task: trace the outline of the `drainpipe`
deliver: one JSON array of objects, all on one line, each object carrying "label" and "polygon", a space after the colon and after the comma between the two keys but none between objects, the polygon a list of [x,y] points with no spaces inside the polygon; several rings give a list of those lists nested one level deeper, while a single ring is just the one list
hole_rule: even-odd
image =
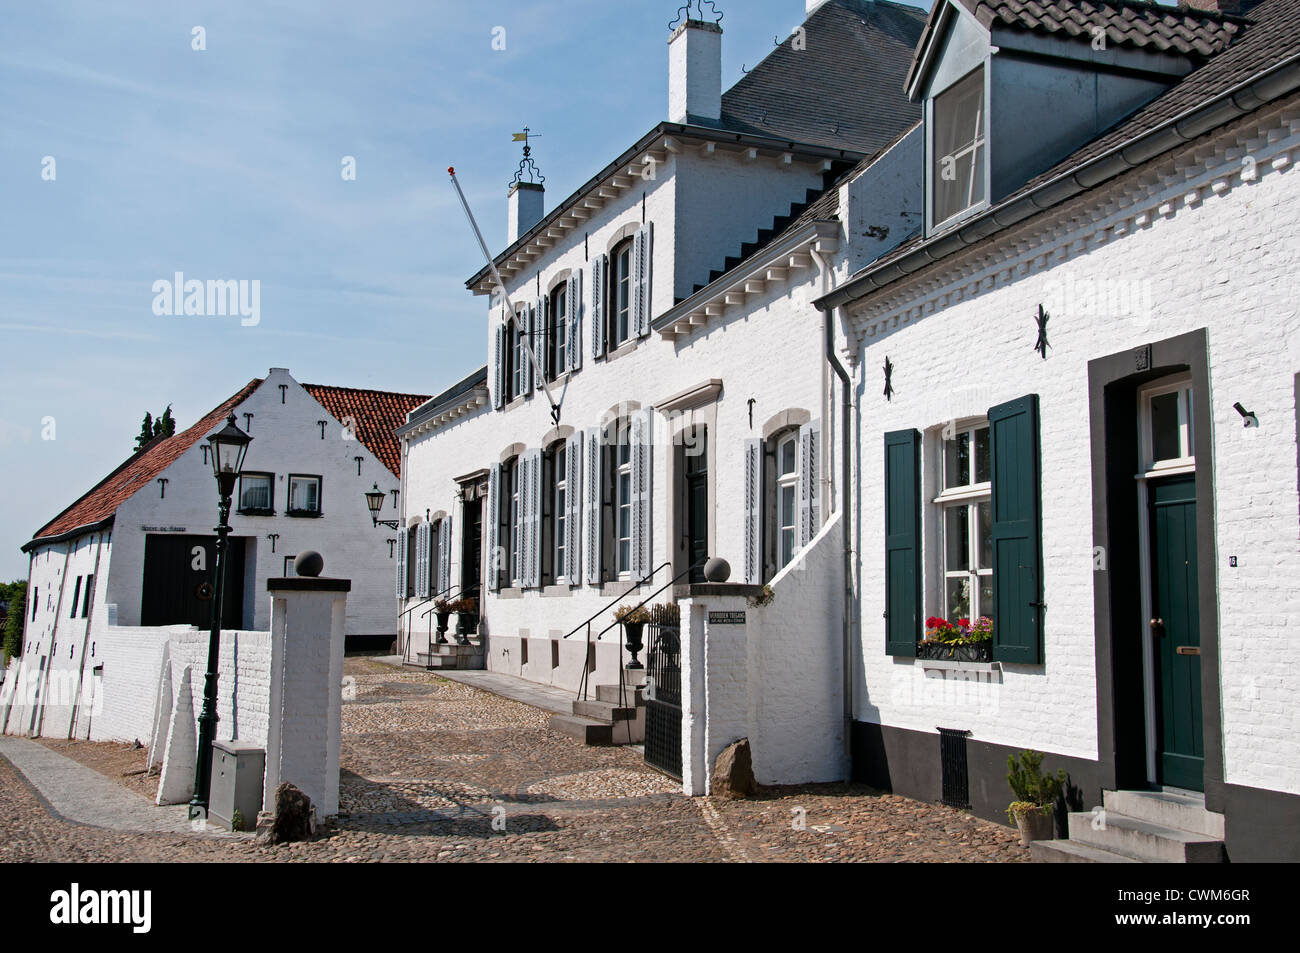
[{"label": "drainpipe", "polygon": [[[843,653],[843,682],[844,750],[851,772],[851,732],[854,709],[852,632],[854,601],[852,537],[850,533],[852,418],[852,387],[850,377],[835,353],[834,311],[827,310],[822,312],[826,362],[841,384],[840,458],[841,462],[840,495],[843,542],[843,567],[844,579],[842,641]],[[834,289],[834,270],[828,255],[813,248],[812,252],[819,265],[823,297]]]}]

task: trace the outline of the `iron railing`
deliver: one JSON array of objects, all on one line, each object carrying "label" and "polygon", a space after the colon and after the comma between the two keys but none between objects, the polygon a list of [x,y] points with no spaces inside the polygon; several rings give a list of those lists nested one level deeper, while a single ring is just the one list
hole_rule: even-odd
[{"label": "iron railing", "polygon": [[[666,562],[658,566],[625,592],[621,593],[586,620],[562,638],[566,639],[586,628],[586,657],[578,691],[579,699],[585,701],[588,697],[588,677],[593,666],[591,656],[593,639],[592,623],[611,608],[612,604],[626,598],[628,594],[636,591],[653,580],[657,574],[672,563]],[[652,593],[632,608],[633,612],[644,607],[652,600],[705,564],[706,560],[699,560]],[[619,706],[627,707],[626,681],[623,660],[623,640],[619,639]],[[595,634],[594,639],[597,643],[603,635],[621,624],[617,619]]]},{"label": "iron railing", "polygon": [[[407,616],[423,607],[447,598],[458,591],[467,594],[471,592],[477,592],[479,586],[464,587],[460,585],[455,585],[433,595],[414,606],[407,609],[399,615],[399,632],[402,617]],[[434,605],[421,614],[420,618],[429,618],[429,631],[428,654],[432,656],[433,632],[433,624],[432,615],[436,613],[438,607]],[[413,644],[412,633],[409,620],[406,643],[403,659],[404,664],[411,662],[411,651]]]}]

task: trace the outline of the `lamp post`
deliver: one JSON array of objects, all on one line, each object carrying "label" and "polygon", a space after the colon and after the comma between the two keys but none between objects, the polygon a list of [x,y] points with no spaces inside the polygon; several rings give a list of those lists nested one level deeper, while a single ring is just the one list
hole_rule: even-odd
[{"label": "lamp post", "polygon": [[395,520],[391,521],[378,519],[378,513],[382,510],[387,494],[379,489],[376,482],[372,490],[365,493],[368,508],[372,516],[373,525],[376,529],[380,524],[395,531],[400,527],[400,522]]},{"label": "lamp post", "polygon": [[217,724],[216,698],[223,605],[225,554],[230,527],[228,521],[232,497],[252,438],[237,427],[235,415],[231,412],[223,429],[209,437],[212,464],[219,491],[219,524],[215,530],[217,534],[211,624],[202,708],[198,720],[199,729],[195,773],[194,791],[189,808],[190,819],[207,817],[211,775],[211,748]]}]

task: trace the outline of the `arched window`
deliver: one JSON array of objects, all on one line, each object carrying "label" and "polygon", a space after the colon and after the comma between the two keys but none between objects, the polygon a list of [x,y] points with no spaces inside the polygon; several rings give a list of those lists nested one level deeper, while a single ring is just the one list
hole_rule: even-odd
[{"label": "arched window", "polygon": [[632,284],[632,262],[633,240],[629,238],[616,245],[610,257],[608,350],[615,350],[629,339],[631,334]]},{"label": "arched window", "polygon": [[774,539],[776,544],[775,568],[778,572],[791,561],[798,547],[798,431],[789,431],[776,437],[775,445],[775,486]]},{"label": "arched window", "polygon": [[567,528],[570,505],[569,499],[567,445],[565,440],[558,440],[546,450],[544,458],[544,540],[543,538],[545,584],[556,585],[574,583],[569,567]]},{"label": "arched window", "polygon": [[546,362],[549,380],[556,380],[565,372],[568,365],[568,328],[569,324],[567,311],[568,283],[563,281],[550,293],[546,346],[548,350],[548,358]]}]

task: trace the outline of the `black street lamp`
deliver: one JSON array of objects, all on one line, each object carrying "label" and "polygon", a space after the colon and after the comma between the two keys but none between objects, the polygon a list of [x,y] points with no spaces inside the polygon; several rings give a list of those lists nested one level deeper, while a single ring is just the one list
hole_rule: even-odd
[{"label": "black street lamp", "polygon": [[377,514],[382,510],[387,494],[379,489],[376,482],[372,490],[365,493],[368,508],[372,516],[373,525],[376,529],[380,524],[395,531],[401,526],[399,521],[393,521],[379,520]]},{"label": "black street lamp", "polygon": [[217,686],[220,638],[223,612],[224,559],[230,527],[228,519],[232,500],[251,438],[237,427],[235,415],[231,413],[224,428],[208,438],[211,451],[210,455],[219,490],[219,525],[214,529],[217,534],[210,635],[202,708],[198,718],[199,728],[194,789],[189,809],[189,819],[207,818],[211,775],[211,748],[217,724]]}]

